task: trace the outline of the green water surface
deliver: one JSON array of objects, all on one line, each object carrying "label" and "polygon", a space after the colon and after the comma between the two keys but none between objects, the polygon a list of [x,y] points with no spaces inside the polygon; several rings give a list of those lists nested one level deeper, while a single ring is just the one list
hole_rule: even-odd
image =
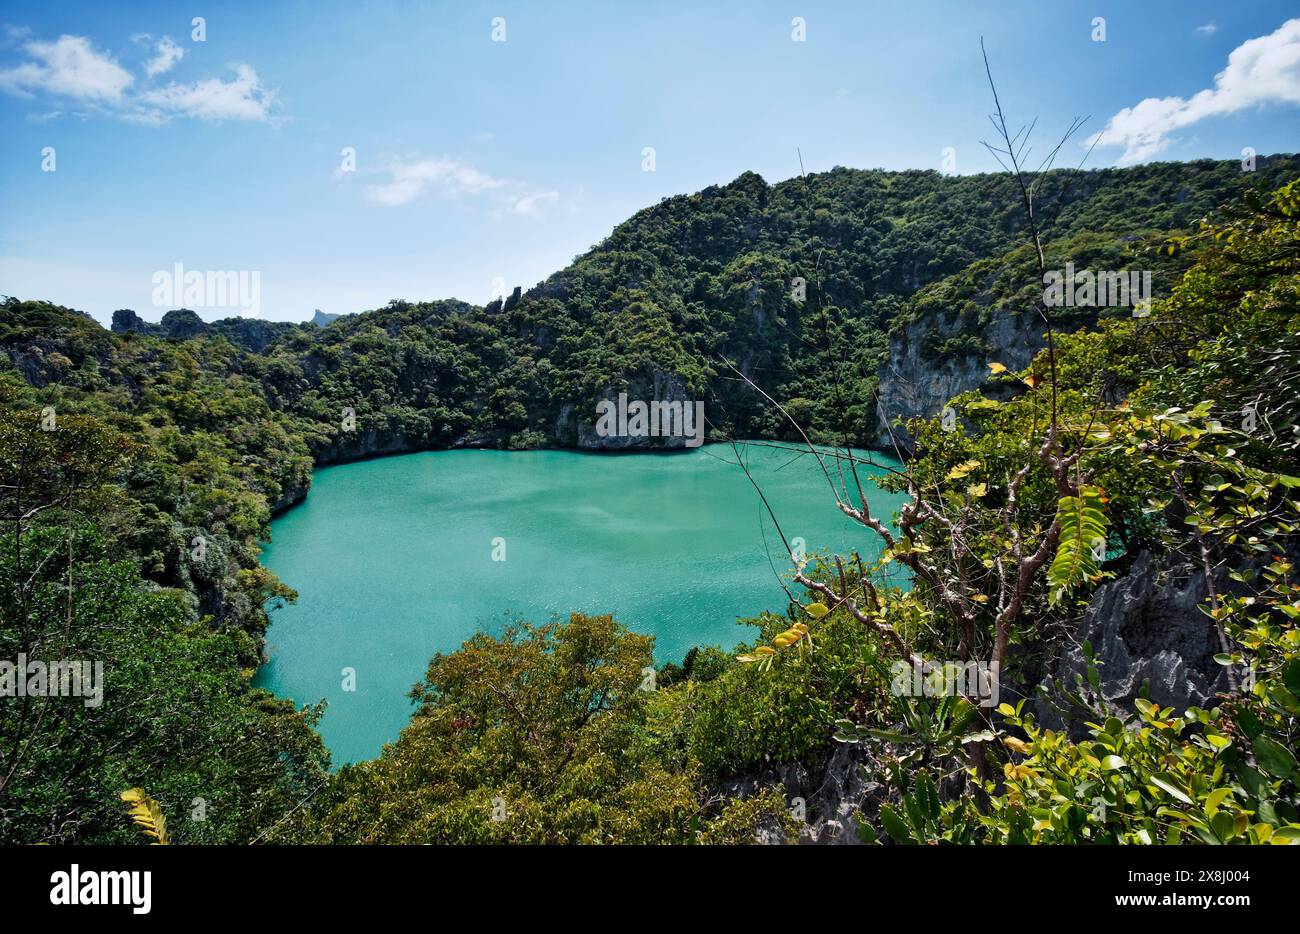
[{"label": "green water surface", "polygon": [[[407,723],[412,709],[406,693],[422,676],[433,653],[451,651],[480,629],[494,632],[513,619],[543,622],[570,612],[611,613],[630,629],[655,636],[655,662],[678,661],[695,645],[733,646],[756,633],[736,620],[788,605],[768,557],[786,574],[790,563],[757,494],[727,445],[712,445],[681,453],[612,455],[554,451],[465,451],[417,453],[319,469],[307,500],[275,520],[263,562],[299,593],[298,603],[272,611],[264,664],[255,682],[301,704],[328,700],[320,728],[336,764],[374,757]],[[875,555],[875,541],[838,511],[822,468],[807,454],[749,444],[742,452],[788,536],[804,538],[809,553],[831,549]],[[865,481],[872,468],[859,468],[878,515],[892,516],[899,500]],[[344,690],[344,668],[355,669],[355,690]],[[504,539],[504,561],[493,560],[495,539]],[[896,463],[876,453],[877,462]]]}]

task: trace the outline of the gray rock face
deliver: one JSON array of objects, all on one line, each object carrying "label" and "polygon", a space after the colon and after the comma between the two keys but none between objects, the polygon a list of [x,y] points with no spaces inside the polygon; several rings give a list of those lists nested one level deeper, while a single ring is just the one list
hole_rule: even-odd
[{"label": "gray rock face", "polygon": [[377,456],[410,452],[421,449],[420,439],[409,439],[398,431],[387,428],[359,428],[357,430],[339,433],[332,443],[320,446],[314,453],[317,465],[337,464]]},{"label": "gray rock face", "polygon": [[113,313],[111,329],[118,334],[133,332],[147,336],[157,336],[177,340],[184,340],[207,332],[208,326],[196,313],[188,309],[174,309],[165,313],[157,325],[147,322],[131,309],[119,309]]},{"label": "gray rock face", "polygon": [[[1145,682],[1149,699],[1180,712],[1190,706],[1213,706],[1216,693],[1229,690],[1227,671],[1213,660],[1220,647],[1212,621],[1198,610],[1208,595],[1205,575],[1186,564],[1158,562],[1144,552],[1126,576],[1098,587],[1072,642],[1063,649],[1053,672],[1043,684],[1051,691],[1053,679],[1074,688],[1077,676],[1087,674],[1081,644],[1090,641],[1099,665],[1100,695],[1117,713],[1130,714]],[[1040,724],[1059,730],[1064,727],[1063,717],[1053,704],[1041,696],[1035,703]],[[1076,739],[1087,734],[1077,717],[1071,717],[1071,733]]]},{"label": "gray rock face", "polygon": [[271,512],[274,517],[287,509],[303,501],[306,497],[310,489],[310,477],[302,483],[288,485],[282,490],[281,494],[270,506]]},{"label": "gray rock face", "polygon": [[185,340],[204,335],[220,335],[238,346],[260,354],[276,340],[293,330],[296,326],[286,322],[275,322],[249,317],[230,317],[207,323],[194,311],[187,309],[176,309],[166,312],[157,324],[147,322],[131,309],[119,309],[113,313],[111,328],[115,334],[135,333],[144,336],[161,337],[172,340]]},{"label": "gray rock face", "polygon": [[783,788],[787,803],[793,808],[801,798],[807,818],[795,841],[787,841],[778,827],[760,827],[758,834],[759,842],[773,844],[792,842],[815,845],[859,845],[857,814],[861,813],[872,818],[879,810],[881,785],[869,778],[880,770],[871,747],[865,744],[837,744],[824,766],[812,770],[800,763],[774,765],[731,781],[721,789],[726,795],[748,797],[765,788],[777,785]]},{"label": "gray rock face", "polygon": [[[929,417],[937,414],[952,397],[983,385],[990,373],[988,363],[997,361],[1013,370],[1024,369],[1045,345],[1041,324],[1030,315],[995,312],[990,324],[981,328],[956,313],[927,316],[910,323],[891,337],[888,358],[879,371],[879,426],[874,445],[887,451],[894,447],[888,427],[895,418]],[[980,333],[984,349],[977,353],[952,353],[934,360],[925,353],[925,345],[937,346],[946,340],[968,333]],[[894,428],[895,434],[904,450],[909,451],[913,440],[904,428]]]},{"label": "gray rock face", "polygon": [[640,400],[649,403],[654,401],[682,403],[683,407],[693,404],[695,400],[688,398],[684,383],[676,373],[655,371],[649,379],[635,379],[622,388],[606,387],[596,401],[584,411],[572,404],[562,407],[556,422],[554,437],[559,444],[569,445],[588,450],[622,451],[660,449],[680,449],[686,446],[687,437],[683,435],[656,436],[600,436],[596,430],[597,414],[596,407],[602,400],[617,404],[619,392],[625,392],[629,401]]},{"label": "gray rock face", "polygon": [[161,329],[159,325],[147,323],[132,309],[118,309],[112,314],[111,331],[119,334],[131,332],[147,335],[153,335],[159,333]]}]

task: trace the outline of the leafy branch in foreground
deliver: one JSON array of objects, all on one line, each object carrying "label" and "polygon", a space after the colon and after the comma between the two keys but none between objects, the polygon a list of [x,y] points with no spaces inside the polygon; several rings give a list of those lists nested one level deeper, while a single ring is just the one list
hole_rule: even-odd
[{"label": "leafy branch in foreground", "polygon": [[1006,763],[1002,788],[989,784],[990,806],[987,814],[976,813],[965,801],[950,802],[945,808],[950,821],[972,820],[983,826],[982,840],[1012,843],[1175,843],[1179,842],[1300,844],[1300,801],[1295,747],[1300,685],[1300,587],[1291,581],[1293,567],[1284,559],[1273,560],[1261,573],[1266,588],[1256,595],[1228,600],[1225,619],[1243,646],[1256,680],[1244,694],[1231,698],[1217,710],[1191,708],[1181,714],[1139,697],[1134,716],[1123,719],[1098,710],[1087,742],[1073,743],[1064,735],[1038,728],[1022,703],[1002,710],[1007,728],[1023,731],[1028,739],[1019,743],[1020,761]]},{"label": "leafy branch in foreground", "polygon": [[1077,584],[1095,581],[1100,575],[1099,563],[1104,560],[1108,522],[1104,511],[1105,495],[1099,487],[1085,486],[1080,489],[1078,496],[1063,497],[1059,503],[1057,519],[1061,531],[1058,552],[1048,571],[1048,583],[1050,590],[1050,603],[1057,604]]}]

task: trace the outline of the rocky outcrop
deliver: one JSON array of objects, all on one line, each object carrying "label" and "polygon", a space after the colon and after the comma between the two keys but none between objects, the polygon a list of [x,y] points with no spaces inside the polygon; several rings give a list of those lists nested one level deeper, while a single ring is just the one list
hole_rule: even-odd
[{"label": "rocky outcrop", "polygon": [[317,467],[386,455],[412,452],[428,448],[420,439],[409,438],[397,430],[385,428],[359,428],[355,430],[341,432],[331,441],[313,447],[313,455]]},{"label": "rocky outcrop", "polygon": [[280,495],[269,505],[273,516],[303,501],[310,490],[311,479],[309,475],[305,480],[287,485],[283,488]]},{"label": "rocky outcrop", "polygon": [[131,309],[119,309],[113,313],[111,328],[117,334],[135,333],[144,336],[161,337],[172,340],[183,340],[204,335],[217,335],[244,349],[260,354],[276,340],[294,330],[298,326],[287,322],[275,322],[257,318],[239,317],[221,319],[210,323],[204,322],[197,313],[188,309],[176,309],[166,312],[157,324],[147,322]]},{"label": "rocky outcrop", "polygon": [[135,333],[148,336],[154,336],[160,333],[160,326],[145,321],[132,309],[118,309],[112,314],[111,329],[115,334]]},{"label": "rocky outcrop", "polygon": [[[955,396],[983,385],[990,373],[989,362],[1001,362],[1010,370],[1024,369],[1045,345],[1041,324],[1029,315],[997,311],[985,325],[967,315],[943,313],[928,315],[903,325],[891,335],[887,359],[878,372],[878,430],[873,445],[884,450],[892,450],[896,439],[905,452],[910,452],[913,440],[903,425],[893,426],[893,420],[935,416]],[[944,344],[961,343],[963,348],[943,350]]]},{"label": "rocky outcrop", "polygon": [[118,334],[135,333],[145,336],[163,337],[174,340],[184,340],[207,332],[209,327],[194,311],[187,309],[177,309],[166,312],[158,324],[148,323],[131,309],[119,309],[113,313],[111,328],[113,332]]},{"label": "rocky outcrop", "polygon": [[873,747],[866,744],[836,743],[824,765],[810,768],[800,763],[774,765],[732,780],[721,787],[720,792],[733,797],[749,797],[766,788],[780,786],[792,811],[802,810],[804,820],[795,840],[787,841],[781,828],[774,826],[759,827],[759,842],[773,844],[792,842],[817,845],[856,844],[863,842],[858,832],[859,816],[874,820],[883,801],[882,786],[871,778],[883,771]]},{"label": "rocky outcrop", "polygon": [[[1207,600],[1208,590],[1204,573],[1181,561],[1157,560],[1144,551],[1126,576],[1098,587],[1073,638],[1065,645],[1043,685],[1048,694],[1036,700],[1039,723],[1058,730],[1068,726],[1074,739],[1085,737],[1085,711],[1072,710],[1056,689],[1059,683],[1076,690],[1078,678],[1087,676],[1082,644],[1088,641],[1099,664],[1099,697],[1118,713],[1131,714],[1134,701],[1144,692],[1147,699],[1180,712],[1190,706],[1214,706],[1215,695],[1229,689],[1226,670],[1213,659],[1220,650],[1216,629],[1199,608]],[[1221,591],[1227,582],[1226,573],[1215,581]]]},{"label": "rocky outcrop", "polygon": [[688,397],[685,384],[676,373],[656,371],[648,378],[632,379],[622,388],[607,387],[585,412],[570,403],[562,407],[556,420],[553,437],[557,444],[588,450],[624,451],[661,449],[666,450],[685,448],[688,438],[681,434],[664,436],[602,435],[597,432],[597,407],[602,401],[617,405],[619,393],[625,393],[628,400],[639,400],[645,402],[679,402],[684,408],[694,405],[695,400]]}]

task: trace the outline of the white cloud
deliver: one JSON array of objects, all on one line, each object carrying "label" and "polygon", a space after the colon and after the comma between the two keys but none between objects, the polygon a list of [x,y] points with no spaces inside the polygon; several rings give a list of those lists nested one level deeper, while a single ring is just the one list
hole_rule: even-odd
[{"label": "white cloud", "polygon": [[1169,144],[1172,133],[1207,118],[1229,115],[1254,106],[1273,103],[1300,104],[1300,18],[1287,21],[1271,34],[1246,41],[1230,53],[1227,67],[1215,76],[1213,88],[1201,90],[1189,98],[1176,97],[1149,98],[1112,116],[1103,130],[1087,142],[1104,146],[1124,146],[1124,152],[1118,161],[1123,164],[1146,160],[1163,151]]},{"label": "white cloud", "polygon": [[163,36],[155,46],[155,56],[146,64],[146,71],[149,77],[154,77],[168,71],[178,63],[185,54],[185,49],[177,45],[169,36]]},{"label": "white cloud", "polygon": [[551,190],[527,195],[519,198],[514,202],[513,209],[515,213],[533,216],[537,216],[544,205],[552,205],[558,203],[560,197],[558,191]]},{"label": "white cloud", "polygon": [[[262,86],[256,70],[248,64],[233,64],[234,77],[229,81],[214,77],[187,84],[174,82],[148,91],[134,86],[134,77],[105,52],[96,49],[87,37],[64,35],[54,42],[31,40],[22,46],[29,59],[9,68],[0,69],[0,90],[21,97],[33,97],[38,93],[78,99],[86,103],[89,114],[108,114],[133,123],[158,126],[177,116],[213,121],[236,120],[271,122],[277,93]],[[185,49],[165,35],[155,42],[148,33],[131,36],[133,43],[152,46],[152,56],[143,66],[150,79],[169,71],[185,56]],[[60,111],[48,110],[45,119],[51,119]]]},{"label": "white cloud", "polygon": [[[491,217],[499,219],[509,216],[541,216],[550,207],[565,201],[557,190],[538,190],[519,181],[495,177],[463,161],[447,156],[427,158],[412,154],[391,160],[382,168],[362,170],[361,175],[373,179],[361,189],[365,199],[372,204],[384,207],[404,206],[424,197],[469,198],[488,211]],[[352,173],[334,169],[335,179],[341,179]]]},{"label": "white cloud", "polygon": [[399,206],[411,202],[427,191],[431,190],[444,195],[477,194],[504,186],[506,182],[494,178],[468,165],[445,157],[405,163],[394,163],[388,167],[389,179],[386,183],[366,186],[365,195],[374,203],[385,206]]},{"label": "white cloud", "polygon": [[1214,35],[1218,30],[1217,24],[1212,21],[1211,22],[1196,27],[1195,31],[1204,35]]},{"label": "white cloud", "polygon": [[106,53],[96,50],[86,37],[63,35],[55,42],[31,41],[24,44],[24,51],[33,59],[8,69],[0,70],[0,89],[24,96],[37,91],[74,98],[111,103],[120,103],[124,92],[133,82],[133,77]]},{"label": "white cloud", "polygon": [[234,120],[267,121],[275,99],[275,93],[263,88],[254,67],[246,64],[235,64],[235,78],[229,82],[214,78],[202,80],[189,84],[173,84],[141,95],[141,100],[165,113],[192,117],[212,121]]}]

